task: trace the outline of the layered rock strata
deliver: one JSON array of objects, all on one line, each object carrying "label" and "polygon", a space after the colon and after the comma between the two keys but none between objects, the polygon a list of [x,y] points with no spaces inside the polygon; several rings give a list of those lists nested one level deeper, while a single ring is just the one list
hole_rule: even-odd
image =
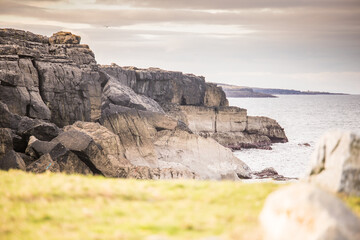
[{"label": "layered rock strata", "polygon": [[237,150],[243,148],[259,148],[270,149],[271,143],[288,142],[287,138],[283,129],[275,120],[264,117],[255,117],[247,116],[247,110],[236,107],[229,107],[225,94],[222,89],[214,84],[205,82],[204,78],[178,72],[167,71],[155,68],[144,69],[140,69],[133,67],[121,67],[114,64],[100,67],[102,71],[116,81],[133,89],[136,93],[144,95],[157,101],[163,108],[167,114],[187,124],[190,130],[204,137],[211,137],[224,146]]},{"label": "layered rock strata", "polygon": [[100,76],[97,70],[97,65],[93,53],[88,46],[80,43],[80,37],[72,35],[71,33],[63,32],[53,35],[50,39],[44,36],[38,35],[23,31],[10,29],[0,29],[0,100],[8,106],[12,112],[20,116],[48,120],[61,127],[73,123],[78,120],[87,121],[95,120],[100,117],[101,93]]},{"label": "layered rock strata", "polygon": [[81,38],[68,32],[59,32],[49,38],[23,31],[11,29],[0,29],[0,139],[3,139],[0,150],[0,169],[16,168],[39,173],[46,171],[87,174],[97,174],[109,177],[152,179],[186,178],[195,179],[235,179],[252,177],[249,167],[234,156],[231,151],[217,142],[230,147],[229,141],[223,140],[232,134],[238,139],[238,134],[257,135],[273,140],[270,136],[279,137],[273,127],[274,123],[270,120],[258,119],[253,120],[246,115],[246,110],[228,106],[228,102],[222,89],[213,84],[206,83],[204,77],[153,68],[143,69],[113,65],[99,67],[90,48],[86,45],[80,43]]}]

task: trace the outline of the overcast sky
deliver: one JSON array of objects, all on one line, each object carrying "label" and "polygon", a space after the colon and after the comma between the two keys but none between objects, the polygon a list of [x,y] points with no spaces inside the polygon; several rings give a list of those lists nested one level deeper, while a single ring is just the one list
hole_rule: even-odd
[{"label": "overcast sky", "polygon": [[22,29],[49,36],[58,31],[66,30],[82,36],[82,43],[88,44],[95,54],[99,64],[116,63],[121,66],[157,67],[205,76],[207,81],[233,84],[243,86],[281,88],[353,93],[360,94],[360,0],[354,0],[179,0],[175,1],[165,0],[57,0],[50,1],[42,0],[35,1],[24,0],[0,0],[0,27],[8,27]]}]

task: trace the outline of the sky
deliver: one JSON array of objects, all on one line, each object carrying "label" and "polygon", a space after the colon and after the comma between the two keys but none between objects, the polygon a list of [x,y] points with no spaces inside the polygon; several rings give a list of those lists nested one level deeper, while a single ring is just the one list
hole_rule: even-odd
[{"label": "sky", "polygon": [[360,0],[178,0],[174,1],[164,0],[49,0],[0,0],[0,28],[15,28],[49,36],[58,31],[69,31],[82,37],[82,43],[87,44],[94,51],[98,64],[108,64],[115,63],[121,66],[134,66],[142,68],[154,67],[205,76],[206,81],[232,84],[242,86],[338,92],[360,94]]}]

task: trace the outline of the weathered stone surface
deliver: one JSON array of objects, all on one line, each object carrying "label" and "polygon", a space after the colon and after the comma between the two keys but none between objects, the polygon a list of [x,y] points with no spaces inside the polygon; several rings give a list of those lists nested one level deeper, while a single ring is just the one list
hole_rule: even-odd
[{"label": "weathered stone surface", "polygon": [[6,128],[0,128],[0,160],[1,160],[3,156],[4,156],[6,152],[12,150],[13,148],[12,138],[11,134],[11,130]]},{"label": "weathered stone surface", "polygon": [[76,122],[75,124],[64,128],[64,132],[51,141],[53,142],[60,143],[68,149],[77,154],[77,155],[91,170],[94,174],[101,174],[108,177],[120,177],[120,170],[122,167],[131,165],[124,156],[122,147],[119,142],[118,136],[117,136],[104,127],[100,126],[98,123],[82,122]]},{"label": "weathered stone surface", "polygon": [[49,153],[51,157],[59,166],[61,172],[64,172],[68,174],[83,174],[88,175],[88,174],[92,175],[93,173],[89,167],[74,153],[65,148],[61,143],[57,143],[51,150]]},{"label": "weathered stone surface", "polygon": [[0,100],[6,104],[11,112],[20,116],[26,116],[39,119],[50,120],[61,127],[79,120],[89,121],[99,119],[101,111],[101,88],[100,77],[94,55],[87,45],[78,44],[81,38],[70,33],[62,32],[55,34],[50,39],[50,43],[48,38],[19,30],[9,29],[0,29]]},{"label": "weathered stone surface", "polygon": [[286,142],[287,140],[284,130],[280,126],[275,120],[264,117],[251,117],[247,116],[247,110],[236,107],[215,107],[193,106],[182,106],[176,107],[170,106],[164,108],[168,114],[183,121],[189,126],[190,130],[204,137],[211,137],[220,143],[222,145],[237,150],[244,148],[248,148],[271,149],[271,144],[275,142]]},{"label": "weathered stone surface", "polygon": [[0,169],[4,170],[15,169],[20,169],[25,171],[26,167],[25,168],[25,163],[21,157],[13,150],[8,150],[2,158],[0,156]]},{"label": "weathered stone surface", "polygon": [[248,167],[234,156],[229,149],[223,147],[211,138],[205,139],[198,135],[190,133],[181,129],[178,121],[165,115],[157,113],[114,106],[103,112],[102,124],[113,132],[118,135],[122,146],[124,146],[126,158],[134,165],[160,169],[169,168],[184,171],[184,170],[195,173],[199,178],[206,179],[219,179],[232,173],[233,179],[237,179],[236,172],[237,168],[241,168],[245,171],[249,171]]},{"label": "weathered stone surface", "polygon": [[7,105],[3,103],[0,100],[0,127],[3,128],[17,129],[19,123],[21,119],[21,117],[17,115],[10,112]]},{"label": "weathered stone surface", "polygon": [[22,136],[26,136],[28,137],[33,136],[40,140],[45,141],[49,141],[56,137],[61,131],[56,125],[52,123],[48,123],[37,119],[31,119],[26,117],[22,117],[18,124],[17,131],[18,134]]},{"label": "weathered stone surface", "polygon": [[78,44],[80,43],[81,37],[73,34],[71,32],[67,32],[62,31],[55,33],[49,39],[50,44]]},{"label": "weathered stone surface", "polygon": [[271,194],[267,199],[260,215],[260,220],[264,233],[264,240],[286,240],[290,239],[299,240],[307,239],[316,240],[335,240],[342,239],[353,240],[360,239],[360,220],[338,199],[332,195],[311,185],[305,184],[295,184],[283,188]]},{"label": "weathered stone surface", "polygon": [[275,120],[265,117],[256,117],[248,116],[247,122],[246,131],[251,134],[257,134],[264,135],[270,138],[271,142],[275,143],[280,142],[287,142],[288,140],[285,134],[284,130]]},{"label": "weathered stone surface", "polygon": [[144,95],[151,98],[160,103],[167,102],[183,105],[203,105],[205,96],[206,86],[204,78],[190,74],[184,74],[180,72],[162,70],[158,68],[140,69],[133,67],[119,67],[114,64],[110,66],[101,66],[102,70],[111,76],[119,79],[118,81],[125,84],[133,89],[136,93]]},{"label": "weathered stone surface", "polygon": [[309,181],[313,182],[324,188],[334,192],[341,192],[360,196],[360,135],[350,132],[334,131],[330,131],[323,136],[318,143],[312,158],[311,167],[311,171]]},{"label": "weathered stone surface", "polygon": [[211,83],[206,83],[206,88],[204,100],[204,106],[214,107],[221,106],[229,106],[229,104],[224,91],[223,91],[221,87],[219,87],[215,84]]},{"label": "weathered stone surface", "polygon": [[248,166],[233,155],[230,149],[225,148],[211,138],[204,138],[198,135],[178,130],[172,131],[168,130],[159,132],[154,143],[158,158],[160,168],[187,169],[195,173],[202,179],[220,179],[224,178],[228,179],[228,176],[233,175],[232,180],[237,180],[238,178],[236,174],[243,175],[251,172]]},{"label": "weathered stone surface", "polygon": [[124,85],[118,81],[118,80],[111,76],[109,76],[109,79],[103,89],[102,98],[102,102],[103,108],[111,104],[118,105],[131,108],[135,108],[141,110],[146,110],[155,112],[164,113],[164,112],[160,105],[154,100],[143,95],[136,94],[131,88]]},{"label": "weathered stone surface", "polygon": [[60,168],[59,164],[52,159],[49,153],[48,154],[42,155],[39,159],[27,166],[26,170],[35,173],[42,173],[46,171],[55,172],[60,172]]},{"label": "weathered stone surface", "polygon": [[56,143],[52,142],[42,141],[35,138],[37,137],[31,136],[27,147],[25,151],[25,153],[32,157],[37,158],[38,158],[43,155],[50,152],[56,145]]}]

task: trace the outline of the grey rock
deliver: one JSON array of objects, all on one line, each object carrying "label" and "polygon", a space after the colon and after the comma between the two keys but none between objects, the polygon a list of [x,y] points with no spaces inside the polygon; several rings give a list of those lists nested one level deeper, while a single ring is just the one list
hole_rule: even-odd
[{"label": "grey rock", "polygon": [[5,154],[5,153],[13,149],[13,145],[11,133],[11,130],[6,128],[0,128],[0,160]]},{"label": "grey rock", "polygon": [[61,127],[72,123],[78,120],[89,121],[99,119],[101,112],[101,87],[100,76],[94,55],[87,45],[79,44],[80,37],[67,32],[60,32],[53,35],[50,39],[46,37],[19,30],[9,29],[0,29],[0,101],[6,104],[11,112],[20,116],[25,116],[38,119],[49,120]]},{"label": "grey rock", "polygon": [[110,76],[108,81],[103,89],[102,100],[103,108],[111,104],[118,105],[131,108],[135,108],[141,110],[146,110],[155,112],[164,113],[164,112],[160,105],[154,100],[143,95],[139,95],[134,92],[130,87],[123,85],[113,77]]},{"label": "grey rock", "polygon": [[340,192],[348,194],[360,196],[360,135],[354,133],[342,131],[330,131],[323,136],[317,144],[316,149],[313,155],[311,163],[311,171],[308,180],[324,188],[333,192]]},{"label": "grey rock", "polygon": [[1,115],[0,122],[0,127],[3,128],[17,129],[19,123],[21,119],[21,117],[9,111],[8,106],[0,101],[0,117]]},{"label": "grey rock", "polygon": [[94,173],[103,175],[107,177],[121,177],[121,167],[132,165],[124,157],[118,137],[105,128],[96,123],[84,122],[76,122],[76,124],[65,127],[64,132],[51,141],[57,143],[61,143],[66,148],[75,153],[90,169]]},{"label": "grey rock", "polygon": [[60,168],[59,164],[52,159],[49,153],[48,154],[42,155],[39,159],[27,166],[26,170],[30,172],[37,173],[42,173],[46,171],[55,172],[60,172]]},{"label": "grey rock", "polygon": [[17,129],[17,133],[22,136],[28,136],[26,137],[34,136],[38,139],[44,141],[49,141],[56,137],[61,131],[55,124],[42,121],[38,119],[31,119],[27,117],[22,117],[20,121],[19,122]]},{"label": "grey rock", "polygon": [[353,214],[341,201],[334,196],[312,185],[303,183],[301,184],[294,184],[280,189],[273,193],[267,198],[260,216],[260,221],[263,231],[265,240],[286,240],[290,239],[299,240],[307,239],[314,240],[336,240],[340,239],[349,240],[355,240],[360,239],[360,219]]},{"label": "grey rock", "polygon": [[33,136],[31,136],[27,147],[25,151],[26,154],[35,158],[38,158],[43,155],[50,152],[56,145],[56,143],[52,142],[42,141],[37,139]]},{"label": "grey rock", "polygon": [[24,170],[25,172],[26,166],[25,168],[25,163],[21,157],[13,150],[8,150],[2,158],[0,158],[0,169],[5,170],[13,169],[17,169]]},{"label": "grey rock", "polygon": [[254,117],[248,116],[246,130],[248,133],[255,134],[260,134],[269,137],[272,143],[276,143],[281,142],[281,143],[288,142],[288,140],[285,134],[284,130],[275,120],[265,117]]},{"label": "grey rock", "polygon": [[67,149],[61,143],[57,143],[55,147],[53,147],[49,153],[52,159],[58,164],[59,164],[60,170],[62,172],[64,172],[68,174],[77,174],[92,175],[93,173],[89,167],[73,152]]}]

